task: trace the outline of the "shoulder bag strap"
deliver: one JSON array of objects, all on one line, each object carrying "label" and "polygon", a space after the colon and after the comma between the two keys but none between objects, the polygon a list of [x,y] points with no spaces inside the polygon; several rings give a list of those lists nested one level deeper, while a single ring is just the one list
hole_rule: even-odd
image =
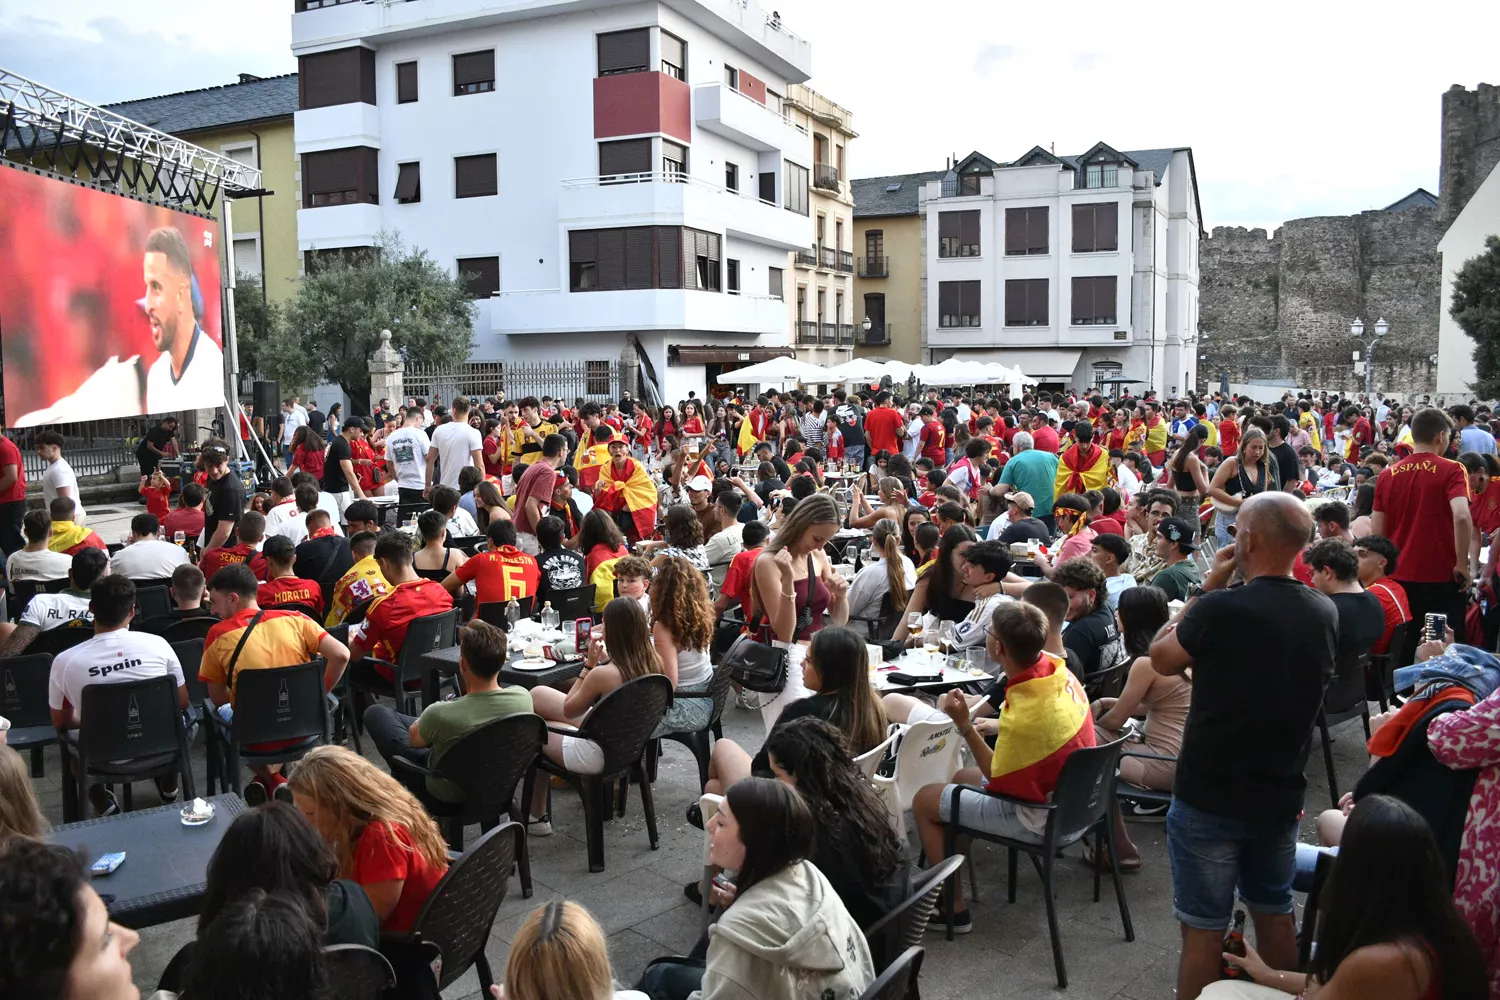
[{"label": "shoulder bag strap", "polygon": [[226,668],[226,687],[232,690],[233,686],[233,673],[238,660],[251,632],[265,614],[265,610],[261,609],[256,613],[245,627]]}]

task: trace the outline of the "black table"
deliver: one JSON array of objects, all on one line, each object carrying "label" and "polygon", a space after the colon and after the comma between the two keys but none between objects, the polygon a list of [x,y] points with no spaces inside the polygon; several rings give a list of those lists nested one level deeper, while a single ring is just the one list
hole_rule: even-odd
[{"label": "black table", "polygon": [[54,827],[48,840],[81,853],[86,866],[103,854],[122,851],[128,854],[123,864],[112,874],[93,879],[96,891],[116,897],[108,907],[111,919],[127,927],[138,929],[196,915],[200,910],[205,887],[206,867],[229,825],[247,806],[241,797],[226,793],[209,798],[216,808],[214,819],[204,826],[190,827],[181,824],[182,802]]},{"label": "black table", "polygon": [[[575,678],[581,672],[584,661],[580,659],[559,662],[552,669],[537,671],[512,669],[511,665],[525,658],[523,653],[517,652],[510,655],[506,666],[496,675],[502,685],[521,686],[530,689],[540,686],[548,686]],[[422,656],[424,704],[430,704],[436,701],[440,676],[453,676],[458,670],[459,648],[455,646],[428,653]]]}]

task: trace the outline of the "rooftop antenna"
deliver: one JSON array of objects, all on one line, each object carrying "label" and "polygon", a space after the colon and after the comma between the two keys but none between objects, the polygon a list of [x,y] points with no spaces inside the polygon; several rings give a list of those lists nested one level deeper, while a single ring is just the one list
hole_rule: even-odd
[{"label": "rooftop antenna", "polygon": [[1055,156],[1055,141],[1049,143],[1049,151]]}]

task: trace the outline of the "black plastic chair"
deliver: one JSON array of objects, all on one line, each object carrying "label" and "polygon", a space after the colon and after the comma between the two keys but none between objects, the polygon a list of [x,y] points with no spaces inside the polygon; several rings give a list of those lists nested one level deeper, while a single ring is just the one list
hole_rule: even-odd
[{"label": "black plastic chair", "polygon": [[386,666],[394,676],[394,681],[386,681],[383,677],[367,676],[356,679],[352,672],[345,672],[343,684],[346,692],[343,702],[348,727],[358,753],[362,753],[355,696],[359,692],[391,698],[396,702],[397,712],[408,715],[417,715],[423,677],[422,656],[434,650],[451,647],[456,643],[457,609],[451,609],[444,612],[420,617],[411,621],[395,663],[373,657],[365,657],[362,663]]},{"label": "black plastic chair", "polygon": [[168,586],[138,586],[136,592],[136,614],[143,618],[150,618],[170,614],[173,607]]},{"label": "black plastic chair", "polygon": [[175,644],[195,639],[204,640],[213,626],[220,623],[220,619],[213,616],[196,616],[181,618],[167,625],[156,633],[170,644]]},{"label": "black plastic chair", "polygon": [[923,957],[925,953],[923,948],[914,946],[907,949],[861,994],[860,1000],[919,1000],[918,980]]},{"label": "black plastic chair", "polygon": [[1406,665],[1403,654],[1410,628],[1415,624],[1409,621],[1400,623],[1393,628],[1386,654],[1370,654],[1367,679],[1367,694],[1374,694],[1383,713],[1393,704],[1401,705],[1395,689],[1393,675],[1395,670]]},{"label": "black plastic chair", "polygon": [[594,584],[588,584],[580,587],[552,591],[548,598],[554,610],[558,612],[560,622],[566,624],[580,618],[592,618],[596,588]]},{"label": "black plastic chair", "polygon": [[1307,971],[1311,960],[1313,944],[1316,940],[1319,927],[1321,897],[1334,868],[1335,855],[1323,852],[1318,855],[1314,874],[1313,885],[1307,896],[1298,937],[1298,970]]},{"label": "black plastic chair", "polygon": [[[674,691],[672,700],[689,699],[712,699],[712,706],[709,722],[701,729],[692,731],[664,733],[660,739],[678,743],[688,748],[693,754],[697,763],[700,781],[700,790],[706,785],[713,740],[722,737],[721,719],[732,689],[732,679],[726,664],[719,663],[707,688],[701,692],[688,692]],[[655,779],[657,753],[652,753],[649,757],[651,781]]]},{"label": "black plastic chair", "polygon": [[868,641],[872,643],[890,639],[903,616],[904,612],[893,607],[892,596],[887,592],[882,598],[877,614],[873,616],[848,616],[850,624],[857,622],[864,626]]},{"label": "black plastic chair", "polygon": [[1340,654],[1336,661],[1334,678],[1326,690],[1318,718],[1324,760],[1332,804],[1336,807],[1339,799],[1336,768],[1331,748],[1333,727],[1356,718],[1362,719],[1366,741],[1370,738],[1370,715],[1366,689],[1367,653],[1355,654]]},{"label": "black plastic chair", "polygon": [[449,575],[453,573],[453,569],[437,569],[433,570],[421,569],[415,569],[414,572],[419,578],[433,582],[442,583]]},{"label": "black plastic chair", "polygon": [[438,990],[444,989],[463,975],[472,966],[477,968],[481,994],[486,996],[494,980],[484,952],[496,915],[505,897],[523,825],[508,821],[481,836],[470,849],[452,863],[420,911],[409,934],[382,934],[382,949],[390,945],[407,946],[429,943],[439,948],[442,959]]},{"label": "black plastic chair", "polygon": [[[578,774],[540,754],[536,759],[536,766],[528,772],[522,802],[530,803],[538,772],[567,779],[580,793],[585,814],[590,872],[604,871],[603,820],[611,810],[609,794],[615,779],[636,780],[640,784],[643,807],[651,848],[657,850],[659,843],[651,787],[645,767],[645,755],[650,739],[672,701],[671,683],[664,675],[652,674],[625,683],[596,703],[577,731],[549,726],[549,731],[598,743],[604,756],[603,768],[596,774]],[[625,792],[623,788],[615,810],[623,816]]]},{"label": "black plastic chair", "polygon": [[171,577],[165,578],[132,578],[132,581],[136,588],[138,593],[142,590],[159,588],[168,590],[170,593]]},{"label": "black plastic chair", "polygon": [[1086,694],[1091,702],[1101,698],[1118,696],[1123,685],[1124,675],[1134,658],[1122,655],[1113,665],[1085,675],[1082,679]]},{"label": "black plastic chair", "polygon": [[43,631],[36,635],[24,651],[28,654],[46,654],[55,656],[93,638],[94,634],[91,622],[78,622],[72,624],[62,625]]},{"label": "black plastic chair", "polygon": [[[1173,800],[1173,793],[1169,790],[1154,789],[1128,782],[1116,775],[1116,799],[1152,806],[1170,806]],[[1121,758],[1129,757],[1175,763],[1179,758],[1172,756],[1155,754],[1142,750],[1122,750]]]},{"label": "black plastic chair", "polygon": [[17,751],[31,750],[31,776],[37,778],[44,777],[44,747],[58,741],[57,733],[51,722],[48,689],[52,656],[44,653],[29,653],[19,656],[0,659],[0,713],[10,721],[12,727],[6,735],[9,745]]},{"label": "black plastic chair", "polygon": [[918,946],[924,938],[931,916],[936,908],[942,884],[962,867],[966,856],[957,853],[921,872],[913,879],[911,895],[864,931],[876,972],[882,972],[906,951]]},{"label": "black plastic chair", "polygon": [[[195,794],[184,722],[174,678],[166,675],[137,681],[94,683],[83,688],[80,710],[81,726],[75,739],[71,734],[58,732],[63,757],[62,780],[65,823],[85,818],[88,807],[86,788],[91,777],[109,785],[124,784],[124,809],[132,808],[132,782],[180,775],[184,800],[194,798]],[[72,757],[77,756],[77,778],[69,764]]]},{"label": "black plastic chair", "polygon": [[[1126,941],[1134,941],[1135,937],[1121,878],[1111,816],[1115,801],[1115,775],[1124,740],[1117,740],[1106,745],[1074,750],[1063,764],[1051,802],[1037,804],[994,793],[975,786],[954,786],[949,793],[949,815],[959,817],[959,795],[967,793],[999,798],[1017,805],[1047,812],[1047,821],[1041,843],[1006,838],[950,822],[945,829],[946,853],[955,854],[957,837],[964,835],[1004,845],[1008,851],[1008,901],[1015,903],[1016,892],[1017,851],[1028,854],[1043,881],[1046,910],[1059,988],[1068,986],[1055,903],[1055,863],[1058,852],[1094,832],[1096,844],[1106,844]],[[1094,866],[1094,902],[1100,899],[1101,872]],[[953,907],[948,908],[947,940],[953,940]],[[950,878],[950,899],[956,890],[957,871]]]},{"label": "black plastic chair", "polygon": [[[478,605],[476,616],[481,620],[503,630],[508,630],[508,624],[506,618],[506,609],[509,602],[487,602]],[[516,600],[519,618],[531,618],[534,599],[532,595]]]},{"label": "black plastic chair", "polygon": [[18,621],[29,602],[37,593],[58,593],[68,585],[68,579],[51,581],[14,580],[10,582],[11,597],[9,603],[9,612],[11,620]]},{"label": "black plastic chair", "polygon": [[396,975],[390,963],[379,951],[357,944],[343,944],[324,947],[323,954],[327,967],[330,991],[326,1000],[384,1000],[387,991],[396,987]]},{"label": "black plastic chair", "polygon": [[[474,729],[452,746],[443,756],[437,768],[427,768],[400,757],[391,761],[393,774],[415,794],[442,829],[451,849],[462,851],[464,826],[477,823],[485,833],[497,826],[503,814],[520,823],[523,818],[514,798],[517,787],[530,769],[547,738],[545,719],[528,712],[503,716]],[[464,791],[461,803],[450,803],[434,798],[425,787],[428,776],[449,780]],[[530,870],[528,842],[522,825],[518,846],[519,864],[523,898],[530,898],[533,893]]]},{"label": "black plastic chair", "polygon": [[199,677],[206,640],[199,638],[170,643],[182,667],[188,698],[187,712],[192,722],[201,724],[203,720],[203,705],[210,698],[206,682]]},{"label": "black plastic chair", "polygon": [[452,548],[457,548],[463,551],[470,557],[476,555],[487,542],[487,537],[483,535],[465,536],[454,536],[450,534],[445,538],[445,547]]},{"label": "black plastic chair", "polygon": [[[242,667],[236,671],[233,723],[225,723],[211,704],[204,704],[204,717],[208,720],[207,751],[207,785],[210,796],[215,793],[215,779],[237,794],[242,791],[242,765],[266,765],[298,760],[313,748],[329,741],[328,703],[324,690],[324,664],[321,659],[293,666],[260,668]],[[277,749],[253,749],[264,744],[278,744],[293,741]]]}]

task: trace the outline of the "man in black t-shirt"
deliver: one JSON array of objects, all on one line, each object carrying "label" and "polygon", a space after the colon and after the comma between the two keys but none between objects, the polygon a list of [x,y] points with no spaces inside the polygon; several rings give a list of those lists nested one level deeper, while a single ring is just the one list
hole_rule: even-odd
[{"label": "man in black t-shirt", "polygon": [[[1292,888],[1298,827],[1306,786],[1304,774],[1313,729],[1335,662],[1339,615],[1331,599],[1293,578],[1292,568],[1313,527],[1312,516],[1300,499],[1282,493],[1265,493],[1249,498],[1240,509],[1234,546],[1220,550],[1198,593],[1152,643],[1151,658],[1156,672],[1171,676],[1193,667],[1192,701],[1178,762],[1167,826],[1175,914],[1183,926],[1176,995],[1191,999],[1219,977],[1223,938],[1239,894],[1254,917],[1257,949],[1271,968],[1296,968],[1297,956]],[[1242,586],[1228,587],[1237,568],[1246,582]]]},{"label": "man in black t-shirt", "polygon": [[137,447],[136,452],[143,477],[149,477],[158,467],[161,460],[165,455],[166,446],[177,436],[178,420],[174,417],[169,416],[163,418],[158,425],[147,430]]},{"label": "man in black t-shirt", "polygon": [[1023,491],[1007,494],[1008,523],[997,540],[1008,545],[1017,542],[1035,540],[1044,545],[1051,544],[1052,534],[1040,519],[1032,516],[1035,502],[1030,494]]},{"label": "man in black t-shirt", "polygon": [[245,508],[245,492],[243,484],[229,466],[226,452],[216,446],[203,449],[202,458],[209,481],[205,492],[204,525],[203,530],[204,540],[203,551],[236,544],[236,528]]},{"label": "man in black t-shirt", "polygon": [[1291,432],[1291,424],[1285,416],[1277,416],[1271,419],[1272,430],[1268,436],[1268,445],[1278,469],[1280,483],[1283,490],[1298,490],[1304,471],[1296,451],[1285,439]]},{"label": "man in black t-shirt", "polygon": [[364,436],[365,428],[363,419],[352,415],[343,424],[340,434],[333,437],[326,454],[323,474],[320,485],[323,492],[330,494],[336,503],[341,517],[349,505],[356,499],[364,499],[365,495],[353,470],[353,457],[350,441]]},{"label": "man in black t-shirt", "polygon": [[1107,600],[1107,582],[1102,570],[1087,557],[1076,557],[1059,563],[1053,571],[1052,581],[1062,586],[1070,598],[1066,627],[1062,634],[1064,648],[1068,651],[1068,665],[1078,678],[1087,684],[1095,679],[1095,675],[1116,666],[1124,654],[1115,615]]},{"label": "man in black t-shirt", "polygon": [[1353,547],[1346,541],[1338,538],[1322,538],[1308,549],[1304,558],[1313,575],[1313,586],[1332,600],[1338,610],[1338,653],[1340,657],[1360,655],[1369,651],[1385,632],[1385,614],[1379,599],[1364,588],[1359,579],[1359,558]]}]

